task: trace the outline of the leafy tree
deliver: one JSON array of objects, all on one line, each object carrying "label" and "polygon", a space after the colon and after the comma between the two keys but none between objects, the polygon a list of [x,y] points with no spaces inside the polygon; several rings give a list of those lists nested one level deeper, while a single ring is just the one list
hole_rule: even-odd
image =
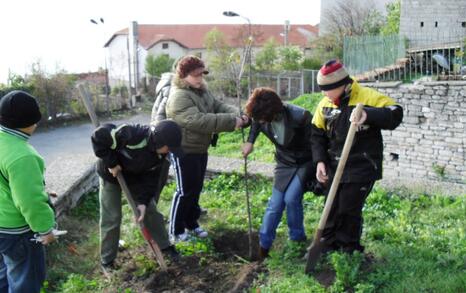
[{"label": "leafy tree", "polygon": [[364,36],[365,35],[379,35],[384,22],[384,18],[380,12],[376,10],[370,10],[365,17],[362,23],[362,28]]},{"label": "leafy tree", "polygon": [[54,74],[47,74],[45,70],[39,61],[36,61],[32,66],[32,74],[27,77],[27,81],[31,86],[33,88],[32,93],[38,99],[39,105],[43,114],[44,118],[54,120],[60,112],[64,112],[67,111],[68,104],[71,93],[74,87],[75,77],[61,70]]},{"label": "leafy tree", "polygon": [[279,67],[285,70],[300,70],[301,68],[301,63],[303,59],[303,54],[301,50],[298,46],[288,46],[284,47],[280,47],[278,51],[279,51]]},{"label": "leafy tree", "polygon": [[212,79],[209,83],[210,87],[214,90],[220,91],[225,94],[231,96],[236,95],[236,89],[238,81],[237,79],[239,74],[241,63],[241,56],[236,50],[228,45],[222,32],[215,28],[206,34],[204,41],[205,46],[207,50],[207,60],[209,65],[209,69],[211,73]]},{"label": "leafy tree", "polygon": [[171,71],[171,69],[175,60],[171,58],[167,54],[163,54],[156,56],[152,54],[148,54],[147,58],[146,56],[145,69],[146,73],[151,76],[156,76],[160,77],[162,73],[166,72]]},{"label": "leafy tree", "polygon": [[0,98],[11,91],[16,90],[22,90],[28,92],[32,92],[33,88],[31,84],[23,77],[21,75],[15,74],[9,74],[8,79],[7,85],[1,84],[0,85]]},{"label": "leafy tree", "polygon": [[256,69],[260,71],[272,71],[276,69],[276,64],[278,60],[278,48],[277,50],[278,45],[275,40],[274,38],[270,38],[264,45],[262,48],[256,55],[255,61]]},{"label": "leafy tree", "polygon": [[300,66],[304,69],[319,70],[322,65],[323,61],[319,59],[321,58],[312,57],[310,58],[305,58]]},{"label": "leafy tree", "polygon": [[387,16],[385,25],[382,26],[381,30],[381,34],[384,35],[398,34],[399,32],[400,21],[401,9],[401,1],[399,0],[394,1],[396,2],[388,3],[386,6]]}]

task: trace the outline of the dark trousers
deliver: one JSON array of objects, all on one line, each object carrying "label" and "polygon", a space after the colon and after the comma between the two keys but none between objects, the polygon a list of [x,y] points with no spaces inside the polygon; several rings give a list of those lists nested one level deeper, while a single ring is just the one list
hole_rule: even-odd
[{"label": "dark trousers", "polygon": [[173,197],[170,213],[170,228],[169,233],[172,235],[178,235],[184,233],[186,228],[192,230],[199,227],[198,220],[200,216],[201,212],[199,204],[199,197],[203,187],[203,183],[207,164],[207,154],[187,154],[181,158],[171,155],[171,162],[175,172],[177,187]]},{"label": "dark trousers", "polygon": [[0,233],[0,293],[29,292],[39,292],[45,279],[46,274],[45,261],[45,250],[42,244],[31,240],[34,236],[32,232],[28,232],[20,235],[13,235]]},{"label": "dark trousers", "polygon": [[331,209],[329,215],[323,234],[326,244],[349,252],[356,250],[363,251],[363,246],[361,246],[360,241],[363,225],[362,210],[366,199],[373,187],[374,181],[361,183],[344,183],[340,184]]},{"label": "dark trousers", "polygon": [[[100,243],[101,263],[108,264],[114,261],[117,256],[118,250],[118,245],[120,237],[120,229],[122,217],[122,191],[120,185],[111,183],[100,178],[99,198],[100,204]],[[144,219],[144,223],[152,237],[162,250],[170,245],[164,221],[163,216],[156,208],[157,202],[151,201],[147,207]],[[134,193],[135,188],[133,184],[129,186],[130,190]]]}]

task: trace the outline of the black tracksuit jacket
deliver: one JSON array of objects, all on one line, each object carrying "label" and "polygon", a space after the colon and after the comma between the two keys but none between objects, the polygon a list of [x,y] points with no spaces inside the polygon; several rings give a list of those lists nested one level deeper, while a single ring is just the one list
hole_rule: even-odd
[{"label": "black tracksuit jacket", "polygon": [[105,124],[94,132],[91,138],[94,152],[99,159],[97,163],[97,172],[102,179],[111,183],[118,184],[117,179],[107,170],[119,164],[122,168],[122,173],[135,200],[139,204],[143,204],[148,205],[152,197],[155,196],[160,168],[164,160],[164,155],[157,154],[153,138],[150,134],[150,127],[138,124],[132,125],[128,125],[124,124],[118,127],[112,124]]}]

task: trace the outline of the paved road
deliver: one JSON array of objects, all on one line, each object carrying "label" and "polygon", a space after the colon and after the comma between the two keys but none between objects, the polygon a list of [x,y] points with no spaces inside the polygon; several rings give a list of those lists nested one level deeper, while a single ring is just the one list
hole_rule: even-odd
[{"label": "paved road", "polygon": [[[61,157],[68,157],[71,155],[76,155],[76,156],[92,154],[90,138],[93,128],[91,122],[86,124],[76,125],[52,129],[36,133],[31,137],[30,142],[44,158],[47,166],[53,163]],[[148,123],[150,119],[150,114],[138,114],[136,115],[124,120],[112,121],[118,123],[128,122],[133,123]]]}]

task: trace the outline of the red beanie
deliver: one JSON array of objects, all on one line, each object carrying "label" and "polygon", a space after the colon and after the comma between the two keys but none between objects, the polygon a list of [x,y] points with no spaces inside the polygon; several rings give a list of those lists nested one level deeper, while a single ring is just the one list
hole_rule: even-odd
[{"label": "red beanie", "polygon": [[317,82],[321,90],[325,91],[334,89],[346,84],[350,83],[352,81],[344,67],[342,63],[337,60],[331,60],[326,62],[319,71],[317,77]]}]

